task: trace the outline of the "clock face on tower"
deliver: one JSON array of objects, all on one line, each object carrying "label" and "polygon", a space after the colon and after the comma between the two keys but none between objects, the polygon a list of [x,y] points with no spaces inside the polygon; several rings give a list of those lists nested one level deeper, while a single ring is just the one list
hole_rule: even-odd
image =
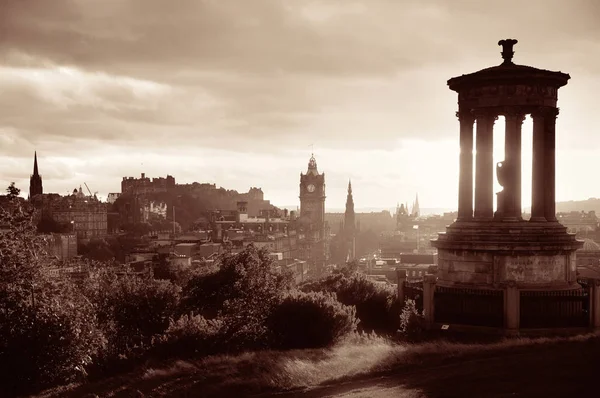
[{"label": "clock face on tower", "polygon": [[311,193],[315,191],[315,185],[311,184],[310,183],[307,187],[308,192],[312,192]]}]

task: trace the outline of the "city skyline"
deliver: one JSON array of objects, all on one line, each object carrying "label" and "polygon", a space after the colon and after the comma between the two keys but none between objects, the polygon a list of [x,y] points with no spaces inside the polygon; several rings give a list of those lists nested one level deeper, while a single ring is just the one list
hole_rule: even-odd
[{"label": "city skyline", "polygon": [[[0,21],[6,32],[0,46],[0,87],[4,94],[0,100],[0,180],[6,187],[12,180],[25,192],[33,166],[33,153],[36,149],[46,192],[66,193],[86,182],[94,193],[118,192],[122,176],[175,176],[178,182],[210,182],[239,192],[258,185],[273,204],[285,206],[298,202],[298,174],[305,171],[313,143],[319,169],[326,174],[327,208],[344,208],[347,180],[352,178],[356,208],[391,208],[398,202],[411,202],[418,191],[422,208],[455,208],[458,189],[458,126],[455,94],[446,87],[447,78],[500,64],[500,48],[494,47],[499,37],[518,37],[514,63],[567,72],[573,77],[560,96],[561,113],[557,120],[557,201],[600,197],[600,190],[576,174],[600,167],[600,161],[594,154],[600,139],[594,132],[594,94],[600,87],[600,60],[587,55],[599,50],[600,27],[594,22],[600,7],[592,1],[561,2],[555,1],[466,3],[375,1],[273,2],[183,2],[176,10],[156,1],[127,1],[99,6],[90,3],[58,2],[49,7],[42,1],[5,3]],[[531,118],[524,121],[524,199],[529,198]],[[503,120],[497,121],[495,131],[503,132]]]}]

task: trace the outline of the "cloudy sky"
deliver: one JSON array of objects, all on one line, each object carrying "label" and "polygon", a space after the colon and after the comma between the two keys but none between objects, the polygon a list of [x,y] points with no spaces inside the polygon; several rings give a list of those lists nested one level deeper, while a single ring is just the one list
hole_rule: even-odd
[{"label": "cloudy sky", "polygon": [[[454,115],[457,97],[445,84],[448,78],[501,63],[499,38],[518,38],[514,62],[571,73],[572,81],[559,94],[557,199],[583,199],[600,195],[595,171],[600,169],[597,98],[600,87],[600,2],[593,0],[502,0],[361,0],[0,0],[0,185],[7,186],[12,180],[26,192],[36,149],[46,192],[65,193],[85,182],[100,195],[120,190],[120,178],[145,173],[150,176],[174,175],[179,182],[208,182],[245,192],[251,186],[261,186],[275,205],[297,205],[299,173],[306,169],[312,143],[319,167],[326,175],[329,208],[344,207],[347,180],[352,177],[356,207],[393,207],[397,201],[412,201],[417,191],[422,207],[456,207],[458,168],[458,123]],[[531,120],[526,120],[524,144],[531,143]],[[524,177],[524,205],[529,205],[529,181]]]}]

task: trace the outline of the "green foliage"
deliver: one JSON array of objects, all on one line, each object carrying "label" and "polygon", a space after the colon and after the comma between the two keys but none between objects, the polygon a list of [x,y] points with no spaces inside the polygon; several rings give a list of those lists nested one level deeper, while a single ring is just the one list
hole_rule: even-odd
[{"label": "green foliage", "polygon": [[245,250],[236,255],[226,254],[221,258],[220,267],[193,277],[184,289],[184,300],[182,304],[185,312],[193,311],[209,318],[214,318],[221,312],[227,312],[233,310],[234,302],[239,301],[246,302],[248,307],[255,303],[259,309],[272,304],[274,299],[290,286],[290,280],[279,274],[272,269],[272,261],[265,250],[259,250],[250,244]]},{"label": "green foliage", "polygon": [[415,300],[407,299],[400,315],[400,331],[405,338],[411,341],[417,340],[424,330],[423,323],[423,314],[417,309]]},{"label": "green foliage", "polygon": [[360,320],[359,330],[369,332],[374,331],[380,333],[393,333],[398,329],[400,308],[394,288],[378,285],[363,274],[357,273],[347,269],[342,269],[342,271],[317,281],[306,284],[301,289],[306,292],[319,291],[336,293],[338,301],[345,305],[355,306],[358,319]]},{"label": "green foliage", "polygon": [[273,270],[272,261],[265,250],[259,250],[250,244],[245,250],[235,255],[228,254],[223,256],[220,262],[220,268],[211,272],[202,273],[192,278],[184,289],[183,294],[182,309],[183,313],[193,312],[202,315],[208,319],[212,319],[218,316],[222,317],[226,325],[226,333],[232,349],[247,347],[259,347],[267,344],[265,339],[267,330],[264,322],[274,305],[278,303],[282,293],[289,289],[291,282],[289,276],[280,274]]},{"label": "green foliage", "polygon": [[7,194],[7,197],[12,200],[13,199],[19,196],[21,191],[20,189],[16,187],[14,182],[11,182],[9,186],[8,186],[6,190]]},{"label": "green foliage", "polygon": [[164,335],[160,340],[157,351],[160,355],[164,356],[175,357],[180,359],[202,355],[208,355],[217,353],[224,350],[222,337],[224,326],[223,321],[218,319],[212,320],[208,320],[199,315],[184,315],[175,321],[171,321],[169,326]]},{"label": "green foliage", "polygon": [[[32,220],[32,209],[23,208],[16,200],[10,211],[0,210],[0,296],[0,374],[2,385],[15,385],[13,393],[27,393],[48,385],[65,383],[87,376],[103,376],[121,371],[155,355],[164,357],[213,354],[251,349],[321,347],[331,345],[356,329],[356,308],[366,312],[362,323],[369,324],[368,312],[378,316],[377,308],[385,308],[389,295],[373,293],[373,287],[350,271],[321,281],[323,289],[332,293],[290,293],[291,278],[276,271],[267,252],[250,246],[237,255],[223,255],[218,266],[187,273],[165,268],[164,280],[117,274],[104,264],[91,259],[106,260],[121,245],[133,245],[140,240],[130,239],[122,242],[117,240],[94,241],[83,248],[88,258],[74,260],[74,265],[84,265],[92,271],[90,277],[75,286],[68,282],[49,279],[46,270],[51,260],[45,255],[43,239],[37,236]],[[350,304],[343,305],[335,299],[334,292]],[[177,283],[184,285],[183,293]]]},{"label": "green foliage", "polygon": [[292,292],[285,296],[279,304],[274,307],[267,320],[267,324],[271,335],[272,343],[275,348],[290,349],[318,348],[330,346],[356,330],[357,321],[355,315],[355,307],[346,306],[337,301],[334,294],[320,293],[313,292],[309,293],[299,292]]},{"label": "green foliage", "polygon": [[5,378],[1,384],[4,392],[23,393],[56,383],[65,383],[84,376],[92,358],[105,342],[97,326],[94,309],[87,299],[67,281],[59,282],[49,279],[44,271],[50,263],[43,250],[44,240],[35,234],[36,229],[32,221],[32,210],[17,206],[9,212],[0,209],[0,224],[9,227],[0,234],[0,377]]},{"label": "green foliage", "polygon": [[123,349],[127,347],[149,345],[153,337],[162,333],[169,327],[169,320],[175,313],[178,304],[180,288],[166,281],[127,275],[119,276],[111,272],[100,271],[88,281],[89,297],[96,306],[99,319],[113,347]]},{"label": "green foliage", "polygon": [[168,261],[168,254],[162,254],[162,253],[155,257],[155,261],[153,268],[153,274],[155,279],[163,280],[167,280],[178,286],[182,287],[186,286],[193,277],[202,273],[202,270],[189,267],[176,265]]},{"label": "green foliage", "polygon": [[57,384],[62,384],[81,379],[87,375],[87,370],[96,354],[104,347],[105,340],[97,325],[94,309],[83,296],[73,289],[69,289],[65,282],[60,288],[60,292],[52,290],[52,286],[41,286],[32,295],[34,303],[3,298],[0,316],[0,373],[6,380],[1,383],[5,392],[10,388],[14,388],[13,393],[22,393]]},{"label": "green foliage", "polygon": [[0,281],[9,286],[11,291],[16,294],[22,289],[29,291],[31,285],[43,276],[41,272],[45,260],[44,239],[36,235],[36,230],[33,224],[33,210],[17,206],[11,212],[0,208],[0,226],[6,226],[6,230],[0,233]]},{"label": "green foliage", "polygon": [[343,267],[336,272],[334,273],[340,273],[346,277],[351,277],[358,272],[359,268],[359,264],[356,260],[352,260],[352,261],[347,262]]}]

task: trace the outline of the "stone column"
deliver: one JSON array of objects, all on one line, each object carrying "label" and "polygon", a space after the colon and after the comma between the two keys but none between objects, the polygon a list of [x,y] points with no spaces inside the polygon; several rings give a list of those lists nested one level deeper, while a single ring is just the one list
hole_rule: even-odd
[{"label": "stone column", "polygon": [[492,220],[493,216],[493,126],[494,122],[497,118],[497,116],[485,111],[479,110],[475,115],[477,120],[476,137],[476,169],[475,176],[476,180],[475,185],[475,202],[474,217],[479,220]]},{"label": "stone column", "polygon": [[544,145],[545,143],[544,168],[545,174],[544,213],[546,220],[550,222],[556,222],[555,187],[555,130],[556,118],[558,114],[558,108],[548,108],[544,113]]},{"label": "stone column", "polygon": [[545,156],[546,152],[545,135],[545,128],[544,107],[532,112],[533,124],[533,138],[532,169],[532,198],[531,217],[530,221],[535,222],[546,222],[545,202],[546,187]]},{"label": "stone column", "polygon": [[508,109],[505,115],[505,160],[509,168],[507,171],[507,178],[505,200],[506,209],[502,209],[504,214],[504,219],[511,220],[521,220],[522,211],[521,206],[521,187],[522,157],[521,142],[522,132],[521,130],[524,119],[524,114],[517,109]]},{"label": "stone column", "polygon": [[461,111],[456,113],[460,123],[460,136],[459,193],[458,215],[457,220],[461,221],[473,219],[473,131],[474,117],[470,111]]}]

